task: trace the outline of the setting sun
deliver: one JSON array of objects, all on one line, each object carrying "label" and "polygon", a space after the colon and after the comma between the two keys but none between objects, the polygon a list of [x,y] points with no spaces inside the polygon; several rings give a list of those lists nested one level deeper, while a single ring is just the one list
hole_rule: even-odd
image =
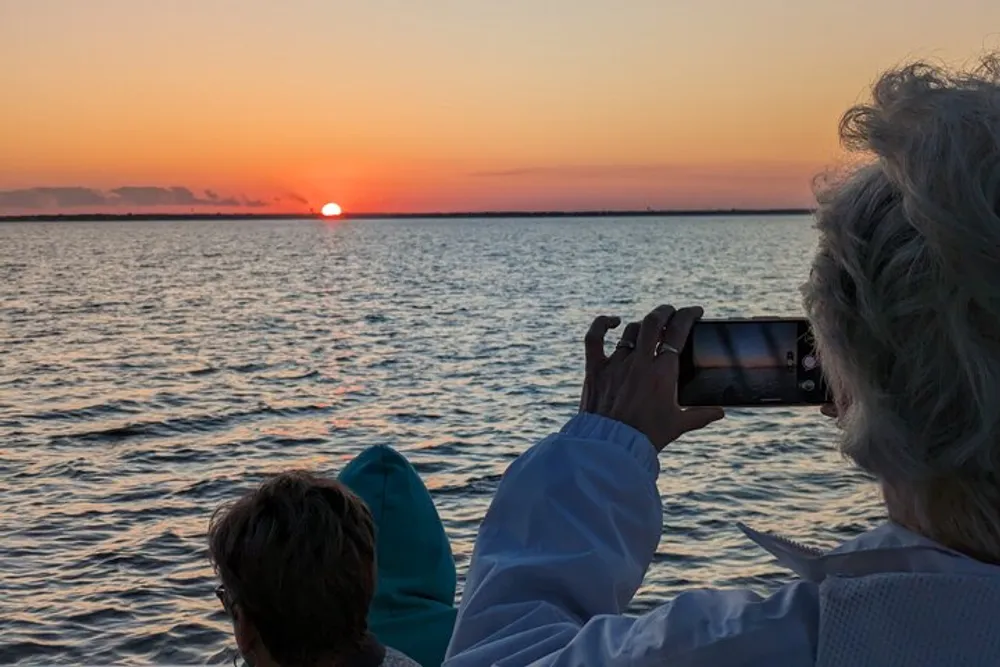
[{"label": "setting sun", "polygon": [[341,206],[334,202],[330,202],[323,205],[321,211],[322,215],[326,217],[334,217],[342,215],[342,210]]}]

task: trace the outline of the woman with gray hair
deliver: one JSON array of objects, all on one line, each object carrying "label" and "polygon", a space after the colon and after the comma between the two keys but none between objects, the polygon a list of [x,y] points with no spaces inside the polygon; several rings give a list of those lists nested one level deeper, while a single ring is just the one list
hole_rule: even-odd
[{"label": "woman with gray hair", "polygon": [[623,613],[642,581],[660,538],[662,511],[657,489],[658,453],[673,440],[722,417],[721,409],[681,409],[676,403],[678,356],[701,309],[663,306],[626,328],[613,355],[604,355],[604,336],[618,318],[598,317],[587,337],[587,370],[580,412],[561,431],[530,449],[509,467],[479,532],[446,667],[590,665],[844,667],[996,666],[1000,662],[1000,343],[1000,59],[989,58],[975,71],[958,73],[919,63],[885,74],[873,88],[873,100],[846,113],[840,133],[848,147],[873,153],[876,158],[821,194],[817,214],[820,244],[803,296],[834,397],[846,455],[881,482],[889,521],[827,553],[747,529],[747,535],[799,576],[767,599],[741,590],[691,590],[637,618]]}]

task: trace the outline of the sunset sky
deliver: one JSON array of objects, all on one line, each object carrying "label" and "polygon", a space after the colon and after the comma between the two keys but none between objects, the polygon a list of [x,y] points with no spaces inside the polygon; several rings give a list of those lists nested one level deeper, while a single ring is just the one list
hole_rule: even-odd
[{"label": "sunset sky", "polygon": [[715,208],[811,205],[810,177],[837,156],[836,123],[844,108],[861,98],[878,71],[913,56],[963,61],[1000,44],[1000,1],[986,0],[284,0],[0,0],[0,214],[66,211],[304,211],[335,200],[348,211],[432,211],[540,209]]}]

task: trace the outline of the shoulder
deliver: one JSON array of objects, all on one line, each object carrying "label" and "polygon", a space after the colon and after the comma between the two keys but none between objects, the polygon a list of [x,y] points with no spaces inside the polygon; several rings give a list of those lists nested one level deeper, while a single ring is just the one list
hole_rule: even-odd
[{"label": "shoulder", "polygon": [[638,620],[644,634],[660,646],[661,658],[673,660],[676,665],[697,665],[710,664],[718,667],[780,664],[789,667],[813,664],[818,639],[819,619],[819,590],[816,583],[797,581],[786,585],[770,596],[763,597],[748,590],[707,589],[686,591]]},{"label": "shoulder", "polygon": [[422,667],[421,665],[404,654],[390,647],[385,647],[386,652],[380,667]]}]

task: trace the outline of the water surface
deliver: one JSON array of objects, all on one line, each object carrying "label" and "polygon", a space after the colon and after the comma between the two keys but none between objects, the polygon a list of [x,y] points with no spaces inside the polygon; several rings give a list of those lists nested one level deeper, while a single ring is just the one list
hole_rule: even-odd
[{"label": "water surface", "polygon": [[[334,473],[352,456],[370,444],[385,443],[404,451],[430,486],[464,575],[478,525],[505,467],[534,441],[556,429],[575,412],[582,367],[582,336],[594,314],[608,312],[635,318],[661,302],[702,304],[708,316],[800,315],[799,292],[816,240],[808,217],[369,221],[232,221],[27,224],[0,224],[0,566],[0,663],[225,663],[232,645],[227,621],[216,600],[203,536],[212,510],[275,471],[296,467]],[[882,517],[876,495],[860,474],[847,470],[833,447],[834,431],[814,410],[733,411],[726,421],[674,444],[663,455],[664,537],[634,608],[647,609],[685,587],[748,585],[765,593],[788,577],[736,530],[736,520],[774,529],[821,546],[855,534]]]}]

